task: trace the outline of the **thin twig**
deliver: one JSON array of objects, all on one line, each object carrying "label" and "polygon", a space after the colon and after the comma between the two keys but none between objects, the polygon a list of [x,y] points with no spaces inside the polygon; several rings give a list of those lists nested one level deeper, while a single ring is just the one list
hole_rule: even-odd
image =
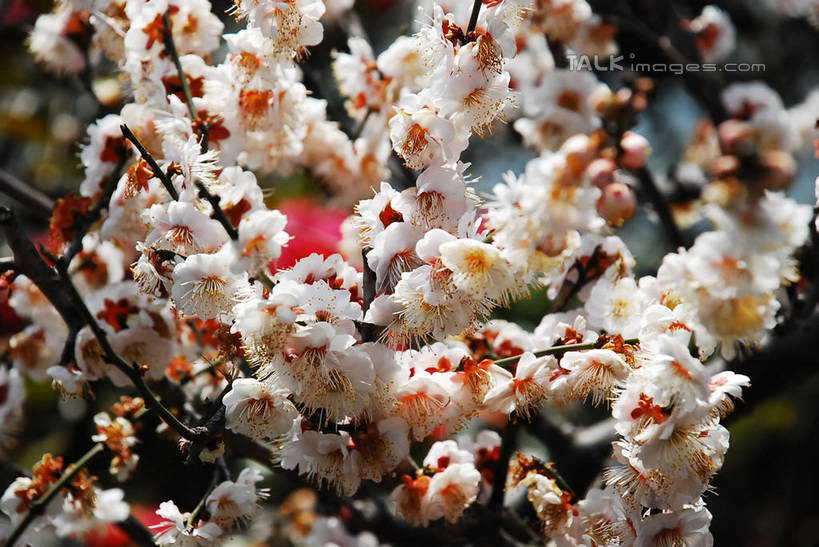
[{"label": "thin twig", "polygon": [[24,517],[16,526],[4,544],[7,547],[12,547],[15,543],[23,534],[28,527],[45,509],[49,503],[67,484],[74,476],[90,462],[93,458],[104,450],[104,443],[97,443],[76,462],[68,467],[57,482],[40,498],[33,501]]},{"label": "thin twig", "polygon": [[127,363],[122,357],[118,355],[109,342],[106,331],[101,327],[82,299],[73,283],[64,261],[58,259],[57,270],[64,283],[65,288],[75,301],[76,308],[97,339],[103,351],[102,356],[105,361],[114,366],[127,375],[145,401],[147,407],[155,411],[165,423],[181,436],[190,440],[197,440],[201,438],[201,433],[190,428],[184,424],[160,402],[146,384],[138,366]]},{"label": "thin twig", "polygon": [[165,172],[161,168],[153,157],[128,127],[125,123],[120,126],[123,135],[132,142],[139,152],[141,156],[149,165],[154,175],[161,181],[173,200],[178,200],[179,196],[172,182]]},{"label": "thin twig", "polygon": [[219,465],[214,466],[214,470],[211,482],[197,505],[190,514],[186,523],[188,530],[192,530],[194,528],[196,520],[198,516],[204,508],[208,497],[218,484],[222,471]]},{"label": "thin twig", "polygon": [[7,171],[0,169],[0,192],[12,198],[40,217],[47,219],[51,216],[55,201],[39,190],[28,184],[22,181]]},{"label": "thin twig", "polygon": [[221,224],[232,240],[238,240],[238,232],[220,206],[220,200],[219,196],[213,194],[206,188],[202,182],[196,181],[196,185],[199,191],[199,197],[209,202],[212,207],[212,218],[216,220]]},{"label": "thin twig", "polygon": [[474,0],[471,14],[466,32],[467,36],[474,31],[476,26],[482,4],[482,0]]},{"label": "thin twig", "polygon": [[[684,36],[690,41],[691,51],[696,56],[696,49],[693,34],[679,24],[680,18],[671,10],[670,12],[672,19],[669,23],[670,28],[666,35],[656,31],[638,18],[628,15],[604,12],[616,3],[610,2],[600,2],[593,7],[596,14],[600,15],[603,22],[617,28],[619,42],[620,34],[627,34],[653,49],[670,62],[686,66],[693,63],[701,63],[700,59],[685,55],[672,41],[668,35]],[[719,124],[727,118],[726,110],[720,98],[720,86],[711,73],[700,71],[687,72],[682,80],[686,86],[708,111],[710,117],[715,124]]]},{"label": "thin twig", "polygon": [[164,26],[163,33],[165,49],[176,68],[180,81],[188,110],[192,121],[196,120],[198,116],[196,108],[194,104],[189,83],[182,67],[178,52],[172,34],[172,24],[170,18],[170,8],[164,14]]},{"label": "thin twig", "polygon": [[498,462],[493,472],[493,476],[492,493],[489,502],[489,507],[498,510],[502,508],[504,499],[505,489],[509,468],[509,462],[514,452],[517,441],[517,432],[519,425],[515,422],[510,420],[502,438]]},{"label": "thin twig", "polygon": [[352,134],[351,139],[354,143],[361,135],[369,118],[370,118],[373,112],[372,108],[368,108],[363,119],[359,124],[354,133]]},{"label": "thin twig", "polygon": [[[598,342],[585,342],[587,343],[561,345],[533,352],[536,357],[540,357],[550,355],[558,355],[570,351],[576,351],[594,349],[598,346]],[[494,364],[501,367],[506,367],[516,363],[522,355],[518,355],[494,361]],[[639,342],[638,337],[624,340],[625,344],[633,345]]]},{"label": "thin twig", "polygon": [[640,182],[641,186],[648,196],[653,208],[658,215],[661,224],[670,243],[675,250],[686,245],[686,241],[674,219],[672,210],[666,198],[660,191],[653,176],[647,167],[644,166],[634,172]]},{"label": "thin twig", "polygon": [[598,264],[602,250],[602,245],[597,245],[585,263],[577,260],[573,267],[577,271],[578,277],[576,281],[564,283],[552,304],[550,313],[555,313],[561,311],[566,306],[573,296],[579,293],[586,283],[593,279],[588,275]]}]

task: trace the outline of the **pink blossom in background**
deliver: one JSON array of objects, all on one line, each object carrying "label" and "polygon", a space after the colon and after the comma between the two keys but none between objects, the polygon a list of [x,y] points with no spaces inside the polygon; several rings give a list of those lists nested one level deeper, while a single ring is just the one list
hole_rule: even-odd
[{"label": "pink blossom in background", "polygon": [[296,261],[313,253],[317,253],[328,256],[338,252],[338,244],[341,239],[341,223],[349,216],[349,212],[342,209],[329,208],[310,198],[285,199],[276,207],[287,216],[286,232],[294,238],[282,249],[282,253],[272,270],[291,267]]}]

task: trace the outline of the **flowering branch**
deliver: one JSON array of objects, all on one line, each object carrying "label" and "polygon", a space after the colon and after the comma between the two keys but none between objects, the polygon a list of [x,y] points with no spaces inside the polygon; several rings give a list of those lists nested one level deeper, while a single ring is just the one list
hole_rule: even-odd
[{"label": "flowering branch", "polygon": [[192,122],[198,117],[197,110],[193,102],[190,86],[182,67],[178,52],[172,34],[172,25],[170,17],[170,8],[163,15],[164,26],[163,24],[163,35],[165,48],[173,63],[177,71],[185,98],[186,103]]},{"label": "flowering branch", "polygon": [[[684,65],[700,61],[692,33],[680,26],[680,18],[668,1],[656,10],[665,21],[655,21],[656,25],[643,22],[632,13],[614,12],[618,3],[598,1],[593,3],[594,11],[599,14],[604,22],[618,28],[618,34],[626,34],[658,53],[671,63],[680,63]],[[727,118],[726,111],[720,99],[720,85],[709,73],[701,71],[687,72],[683,81],[690,91],[707,109],[712,120],[717,124]],[[684,46],[692,55],[687,55],[682,52],[680,46]],[[686,43],[680,44],[684,38]]]},{"label": "flowering branch", "polygon": [[239,235],[238,232],[220,206],[220,201],[219,197],[213,194],[200,182],[196,182],[196,185],[199,191],[199,197],[206,200],[213,208],[212,217],[221,224],[232,240],[237,240]]},{"label": "flowering branch", "polygon": [[[601,346],[601,341],[599,340],[596,342],[589,342],[577,344],[569,344],[554,346],[550,348],[533,352],[535,357],[539,357],[551,355],[560,355],[566,352],[593,349],[597,348]],[[501,367],[507,367],[518,362],[521,356],[518,355],[497,360],[494,361],[494,364]],[[631,338],[624,341],[625,344],[632,345],[639,343],[639,338]]]},{"label": "flowering branch", "polygon": [[120,127],[123,135],[134,144],[141,156],[149,165],[153,173],[162,183],[165,188],[171,196],[173,200],[178,200],[178,193],[172,182],[165,172],[161,168],[153,157],[128,127],[124,122]]},{"label": "flowering branch", "polygon": [[104,450],[104,443],[97,443],[76,462],[67,468],[60,478],[42,497],[32,501],[30,506],[23,519],[17,524],[4,544],[7,547],[12,547],[15,543],[23,534],[30,524],[43,512],[50,501],[67,485],[69,481],[95,457]]},{"label": "flowering branch", "polygon": [[88,308],[76,289],[67,270],[67,265],[63,260],[58,260],[56,266],[58,272],[63,281],[64,286],[75,302],[80,314],[97,339],[103,351],[102,356],[105,361],[121,370],[132,382],[145,401],[148,408],[155,410],[162,420],[182,437],[191,440],[197,440],[202,436],[201,432],[195,431],[184,424],[160,402],[146,384],[139,368],[136,364],[130,365],[120,356],[115,351],[108,340],[107,335]]},{"label": "flowering branch", "polygon": [[27,275],[51,302],[63,318],[70,330],[77,331],[87,324],[98,340],[103,350],[103,358],[126,374],[146,401],[146,405],[155,410],[166,424],[182,436],[191,440],[198,439],[201,435],[182,423],[166,408],[159,402],[145,382],[138,367],[129,365],[114,350],[109,341],[105,332],[88,309],[73,283],[65,259],[56,259],[56,271],[47,265],[28,238],[20,234],[11,210],[1,206],[0,211],[0,224],[14,253],[16,266],[19,272]]}]

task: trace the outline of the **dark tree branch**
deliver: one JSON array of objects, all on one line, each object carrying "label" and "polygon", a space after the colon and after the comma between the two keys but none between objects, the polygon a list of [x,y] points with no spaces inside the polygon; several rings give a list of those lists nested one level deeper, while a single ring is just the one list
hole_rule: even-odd
[{"label": "dark tree branch", "polygon": [[[376,277],[375,273],[369,266],[366,255],[370,248],[363,248],[362,253],[363,285],[362,290],[363,304],[362,309],[365,315],[376,296]],[[377,339],[379,329],[377,325],[361,322],[359,327],[364,342],[371,342]]]},{"label": "dark tree branch", "polygon": [[120,127],[123,134],[137,149],[142,157],[149,165],[155,177],[159,178],[173,200],[178,200],[178,193],[172,182],[168,176],[160,167],[153,157],[139,140],[128,127],[126,124],[122,124]]},{"label": "dark tree branch", "polygon": [[13,211],[4,207],[0,207],[0,228],[5,235],[14,254],[17,271],[29,277],[54,306],[68,326],[69,332],[78,331],[87,324],[100,344],[105,361],[121,370],[132,382],[146,402],[146,406],[157,412],[164,422],[181,436],[190,440],[198,440],[203,432],[193,430],[181,422],[166,408],[162,405],[147,385],[138,366],[127,363],[118,355],[109,342],[105,331],[91,313],[74,285],[68,270],[68,264],[62,259],[57,259],[56,270],[47,265],[30,240],[23,235],[16,223]]},{"label": "dark tree branch", "polygon": [[172,23],[170,17],[170,8],[163,15],[164,26],[163,27],[163,34],[165,50],[171,59],[176,69],[182,88],[189,114],[192,122],[196,120],[198,116],[197,110],[193,102],[191,89],[188,80],[181,64],[180,58],[172,34]]},{"label": "dark tree branch", "polygon": [[667,238],[675,251],[680,247],[686,247],[686,240],[676,223],[674,219],[672,210],[667,200],[658,187],[652,174],[647,167],[643,167],[633,172],[639,181],[649,200],[658,216]]},{"label": "dark tree branch", "polygon": [[0,169],[0,192],[10,197],[15,200],[35,214],[45,219],[50,218],[54,206],[54,202],[51,198],[32,186],[22,181],[7,171]]},{"label": "dark tree branch", "polygon": [[79,330],[84,324],[82,319],[76,312],[76,304],[66,290],[57,272],[46,263],[29,238],[25,236],[16,221],[14,213],[11,209],[0,207],[0,229],[3,233],[14,255],[14,267],[17,272],[26,275],[41,291],[52,304],[64,320],[70,330]]},{"label": "dark tree branch", "polygon": [[220,206],[220,198],[207,190],[203,183],[197,181],[196,185],[199,191],[199,197],[207,201],[212,207],[212,218],[216,220],[221,224],[232,240],[238,240],[238,232]]},{"label": "dark tree branch", "polygon": [[494,511],[502,512],[506,484],[509,468],[510,460],[515,451],[517,443],[517,435],[519,424],[510,420],[507,424],[507,428],[502,437],[500,452],[497,464],[493,470],[492,493],[488,504],[490,509]]},{"label": "dark tree branch", "polygon": [[[618,42],[630,42],[645,47],[649,55],[654,54],[658,60],[685,65],[702,62],[695,40],[695,35],[682,25],[682,20],[669,0],[647,2],[643,0],[631,0],[627,2],[613,2],[609,0],[595,0],[591,2],[594,12],[601,16],[603,22],[616,27]],[[704,106],[713,122],[717,124],[725,120],[727,115],[721,100],[721,86],[711,73],[700,71],[685,72],[684,83],[693,96]],[[634,62],[647,62],[652,58],[640,56]],[[635,53],[641,54],[639,48]]]}]

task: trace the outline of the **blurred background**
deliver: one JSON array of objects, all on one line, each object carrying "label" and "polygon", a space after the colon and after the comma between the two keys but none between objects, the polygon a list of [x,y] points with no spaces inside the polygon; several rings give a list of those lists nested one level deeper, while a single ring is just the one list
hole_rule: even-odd
[{"label": "blurred background", "polygon": [[[819,486],[819,372],[789,375],[790,359],[785,355],[767,355],[764,365],[777,373],[764,376],[777,383],[765,386],[764,396],[752,396],[725,424],[731,430],[731,447],[706,501],[714,517],[712,529],[717,545],[766,546],[780,545],[819,546],[819,509],[813,488]],[[52,9],[50,0],[0,0],[0,167],[56,199],[76,189],[81,179],[78,152],[87,124],[103,113],[79,81],[55,79],[35,63],[24,44],[38,14]],[[711,1],[728,13],[737,29],[737,47],[728,61],[765,63],[765,72],[717,74],[723,83],[759,79],[778,91],[787,108],[802,102],[811,90],[819,88],[819,34],[805,19],[793,18],[770,8],[776,0]],[[8,459],[26,470],[45,452],[63,455],[68,462],[77,459],[89,447],[93,414],[114,402],[119,394],[109,386],[99,385],[94,400],[64,402],[47,384],[28,383],[27,419],[15,446],[8,451]],[[705,110],[688,93],[681,76],[657,75],[657,92],[635,129],[650,140],[653,150],[649,165],[661,181],[681,156]],[[153,435],[144,435],[140,453],[157,455],[157,461],[143,461],[137,474],[123,489],[148,520],[159,501],[173,498],[181,508],[195,505],[210,474],[200,465],[183,466],[174,444]],[[301,229],[289,231],[299,234],[288,261],[308,252],[333,252],[346,211],[323,209],[320,187],[305,173],[283,179],[265,178],[259,183],[270,190],[269,206],[280,206]],[[466,154],[479,191],[488,192],[506,170],[520,172],[532,155],[506,125],[484,140],[473,140]],[[377,55],[398,35],[411,32],[412,3],[401,0],[357,0],[356,7]],[[620,232],[638,261],[638,275],[653,273],[669,247],[650,210],[642,207]],[[328,69],[331,48],[345,48],[339,32],[327,28],[327,43],[315,48],[307,62],[322,95],[330,101],[329,113],[344,125],[350,126]],[[802,203],[814,203],[814,181],[818,172],[813,150],[809,146],[797,154],[799,173],[788,194]],[[544,294],[537,293],[501,315],[533,328],[549,307]],[[33,238],[43,234],[49,222],[0,194],[0,203],[15,206],[19,217]],[[116,96],[119,86],[112,66],[107,74],[99,74],[95,85]],[[13,316],[0,309],[0,340],[21,327]],[[675,2],[680,14],[695,18],[707,2]],[[588,424],[602,417],[591,410],[571,410],[571,417]],[[273,502],[281,499],[294,485],[273,483]],[[615,89],[628,74],[608,73],[606,82]],[[223,14],[231,3],[215,0],[213,12]],[[819,349],[805,357],[819,370]],[[237,24],[225,15],[226,33]],[[13,477],[1,476],[0,487],[4,489]],[[733,363],[731,369],[744,373],[744,363]],[[0,239],[0,257],[9,253]],[[105,482],[107,473],[100,469],[96,474]],[[115,101],[105,108],[118,109]]]}]

